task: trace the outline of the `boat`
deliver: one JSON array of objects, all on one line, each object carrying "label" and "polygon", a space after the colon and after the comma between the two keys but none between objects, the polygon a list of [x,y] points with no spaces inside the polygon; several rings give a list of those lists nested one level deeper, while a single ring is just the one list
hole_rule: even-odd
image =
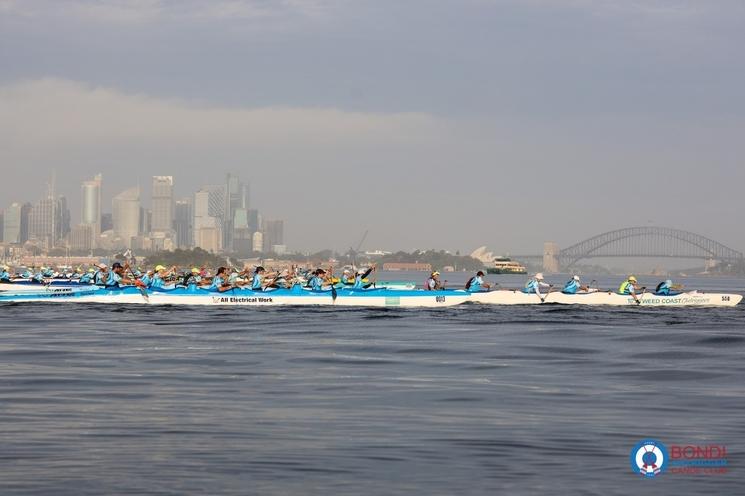
[{"label": "boat", "polygon": [[357,290],[349,289],[314,291],[297,286],[290,289],[274,289],[263,291],[236,288],[223,292],[212,291],[200,288],[152,289],[144,291],[132,286],[121,288],[101,288],[88,286],[75,288],[66,288],[62,291],[28,291],[0,293],[0,302],[91,303],[178,305],[244,306],[317,305],[370,307],[446,307],[460,304],[469,300],[471,293],[461,290],[428,291],[422,290],[392,290],[380,288]]},{"label": "boat", "polygon": [[43,283],[28,279],[21,279],[10,282],[4,282],[0,283],[0,292],[31,292],[48,290],[53,288],[56,289],[85,287],[92,286],[88,283],[81,283],[77,280],[63,279],[54,279],[48,280]]},{"label": "boat", "polygon": [[535,293],[529,294],[519,290],[496,290],[492,291],[471,293],[471,301],[477,303],[499,305],[523,305],[547,303],[552,303],[570,305],[578,305],[635,306],[675,307],[688,306],[710,306],[729,307],[736,306],[744,296],[737,294],[709,293],[694,291],[684,292],[668,295],[660,295],[645,292],[638,295],[638,302],[632,295],[624,295],[609,291],[595,291],[573,294],[566,294],[558,291],[549,293],[544,295],[544,301]]},{"label": "boat", "polygon": [[494,259],[492,267],[487,267],[487,274],[526,274],[527,270],[525,266],[507,257],[498,257]]}]

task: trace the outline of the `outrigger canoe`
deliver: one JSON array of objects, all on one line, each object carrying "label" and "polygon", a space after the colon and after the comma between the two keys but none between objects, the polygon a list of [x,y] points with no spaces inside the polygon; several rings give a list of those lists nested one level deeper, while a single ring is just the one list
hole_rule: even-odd
[{"label": "outrigger canoe", "polygon": [[493,291],[471,293],[471,301],[477,303],[499,305],[523,305],[547,303],[564,304],[570,305],[643,306],[677,307],[682,306],[717,306],[730,307],[735,306],[742,300],[743,296],[738,294],[706,293],[695,291],[686,292],[670,295],[659,295],[652,293],[642,293],[637,296],[638,300],[630,295],[623,295],[618,293],[605,291],[571,294],[567,294],[560,292],[551,292],[542,296],[546,297],[543,302],[537,294],[529,294],[519,290],[495,290]]},{"label": "outrigger canoe", "polygon": [[62,288],[58,291],[51,290],[0,293],[0,302],[93,303],[175,305],[250,306],[268,306],[317,305],[371,307],[446,307],[460,304],[469,300],[471,294],[462,290],[446,290],[440,291],[371,289],[359,290],[341,289],[336,291],[336,297],[331,290],[317,291],[295,287],[291,289],[275,289],[264,291],[253,291],[249,289],[233,289],[223,292],[219,292],[198,288],[193,289],[183,288],[168,290],[149,289],[144,296],[137,287],[112,288],[89,287]]}]

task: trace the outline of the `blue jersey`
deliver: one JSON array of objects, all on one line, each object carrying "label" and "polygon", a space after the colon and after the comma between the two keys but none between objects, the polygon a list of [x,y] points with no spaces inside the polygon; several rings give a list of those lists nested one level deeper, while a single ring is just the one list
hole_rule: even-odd
[{"label": "blue jersey", "polygon": [[101,270],[95,272],[94,277],[94,283],[97,285],[105,285],[106,279],[108,278],[107,273]]},{"label": "blue jersey", "polygon": [[224,279],[220,276],[215,276],[212,281],[211,285],[209,287],[210,290],[219,290],[225,283]]},{"label": "blue jersey", "polygon": [[153,279],[152,279],[150,275],[146,274],[139,280],[147,287],[151,287]]},{"label": "blue jersey", "polygon": [[577,292],[580,288],[580,283],[573,279],[569,281],[568,281],[564,287],[562,291],[563,293],[568,294],[576,294]]},{"label": "blue jersey", "polygon": [[8,271],[4,270],[3,269],[1,273],[0,271],[0,280],[4,280],[9,281],[11,276],[10,275]]},{"label": "blue jersey", "polygon": [[666,282],[661,283],[657,289],[657,294],[662,295],[669,295],[672,288],[672,284],[668,284],[667,280]]},{"label": "blue jersey", "polygon": [[539,286],[538,280],[534,279],[530,279],[526,284],[523,290],[524,293],[533,294],[538,292]]},{"label": "blue jersey", "polygon": [[108,287],[119,286],[122,278],[116,272],[112,271],[108,273],[108,276],[104,285]]},{"label": "blue jersey", "polygon": [[258,290],[258,291],[262,290],[262,286],[263,278],[260,274],[255,274],[253,278],[252,283],[251,289],[254,290]]},{"label": "blue jersey", "polygon": [[470,288],[469,286],[469,291],[473,292],[477,292],[482,291],[482,287],[484,283],[483,278],[480,276],[475,276],[471,281]]},{"label": "blue jersey", "polygon": [[312,290],[317,291],[321,291],[323,288],[323,280],[322,278],[318,276],[314,276],[309,282],[309,284]]},{"label": "blue jersey", "polygon": [[90,284],[92,281],[93,274],[91,273],[86,273],[80,276],[79,283],[84,284]]}]

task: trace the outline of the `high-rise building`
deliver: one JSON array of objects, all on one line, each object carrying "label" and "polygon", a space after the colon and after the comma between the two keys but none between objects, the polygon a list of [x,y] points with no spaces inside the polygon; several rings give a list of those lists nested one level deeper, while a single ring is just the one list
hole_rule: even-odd
[{"label": "high-rise building", "polygon": [[194,246],[212,252],[221,252],[222,244],[221,219],[211,215],[215,211],[214,196],[210,189],[203,188],[195,193],[193,207],[193,230]]},{"label": "high-rise building", "polygon": [[152,221],[151,230],[154,232],[172,232],[174,229],[174,209],[173,180],[173,176],[153,176],[152,181],[152,200],[151,204],[152,216]]},{"label": "high-rise building", "polygon": [[57,218],[55,222],[55,226],[57,231],[55,234],[57,240],[61,240],[67,237],[71,230],[71,216],[65,196],[60,196],[57,200],[56,214]]},{"label": "high-rise building", "polygon": [[175,208],[175,220],[176,242],[177,247],[182,249],[193,247],[193,225],[194,219],[193,204],[191,198],[184,198],[176,201]]},{"label": "high-rise building", "polygon": [[69,245],[70,249],[78,251],[88,251],[93,248],[92,243],[93,238],[92,233],[94,228],[92,224],[80,224],[72,229],[69,238]]},{"label": "high-rise building", "polygon": [[57,220],[57,201],[51,196],[41,200],[36,204],[32,208],[29,215],[29,239],[34,240],[42,244],[47,249],[55,247],[57,229],[56,224]]},{"label": "high-rise building", "polygon": [[263,240],[264,244],[264,251],[268,252],[272,251],[272,247],[276,245],[284,245],[284,224],[283,220],[268,220],[264,222],[263,230],[264,238]]},{"label": "high-rise building", "polygon": [[112,203],[113,230],[115,237],[120,238],[124,247],[131,248],[132,238],[138,236],[140,224],[140,192],[139,187],[134,187],[124,191],[113,198]]},{"label": "high-rise building", "polygon": [[259,230],[253,234],[252,238],[253,244],[252,242],[252,247],[254,252],[264,252],[264,239],[263,235]]},{"label": "high-rise building", "polygon": [[[26,240],[22,240],[21,234],[22,216],[23,205],[19,203],[13,203],[4,210],[3,242],[17,244],[25,242]],[[29,221],[27,217],[26,222]]]},{"label": "high-rise building", "polygon": [[238,175],[227,174],[225,189],[225,210],[223,218],[223,247],[228,251],[233,250],[234,229],[243,227],[235,225],[235,214],[238,209],[248,209],[248,186],[242,183]]},{"label": "high-rise building", "polygon": [[113,229],[113,218],[112,213],[102,213],[100,222],[101,228],[101,232],[109,231]]},{"label": "high-rise building", "polygon": [[103,229],[101,224],[102,210],[101,197],[102,175],[98,174],[92,180],[84,181],[81,186],[82,204],[82,211],[81,224],[87,225],[91,225],[91,246],[95,249],[98,237]]},{"label": "high-rise building", "polygon": [[261,230],[261,226],[260,217],[258,210],[254,209],[248,209],[247,214],[248,229],[253,233]]}]

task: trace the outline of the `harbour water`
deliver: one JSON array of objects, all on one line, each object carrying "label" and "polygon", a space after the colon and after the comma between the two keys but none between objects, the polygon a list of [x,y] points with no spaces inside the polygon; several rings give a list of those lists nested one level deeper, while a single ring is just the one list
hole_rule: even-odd
[{"label": "harbour water", "polygon": [[[302,308],[191,308],[0,304],[0,495],[82,495],[127,494],[167,495],[486,494],[741,494],[745,481],[745,304],[731,309],[531,307],[464,306],[431,310]],[[672,444],[727,445],[728,473],[713,475],[663,474],[649,481],[631,471],[630,448],[646,437]],[[686,287],[744,293],[745,279],[686,279]],[[506,287],[520,285],[522,277],[495,276]],[[609,288],[618,281],[610,277],[599,282]]]}]

